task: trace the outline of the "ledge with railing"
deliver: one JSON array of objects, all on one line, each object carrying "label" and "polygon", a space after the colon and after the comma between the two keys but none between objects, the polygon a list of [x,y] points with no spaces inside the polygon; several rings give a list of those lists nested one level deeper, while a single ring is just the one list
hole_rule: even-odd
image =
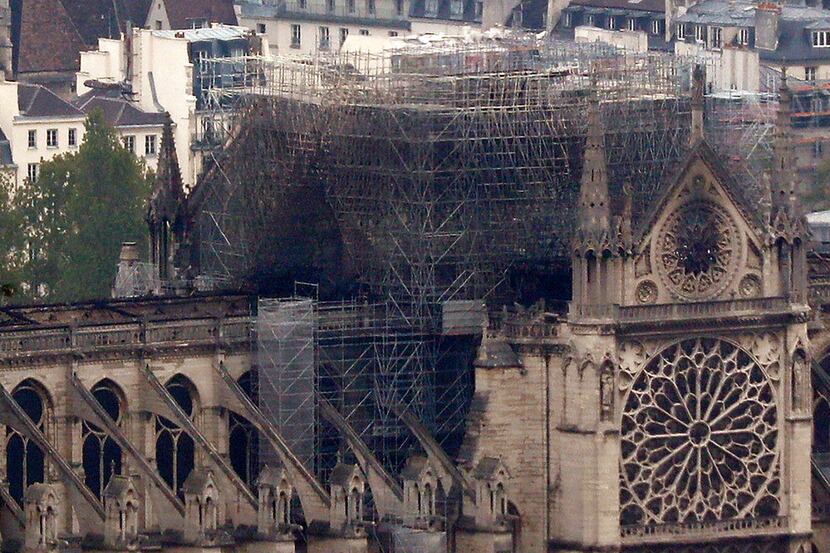
[{"label": "ledge with railing", "polygon": [[571,303],[569,312],[570,320],[605,320],[623,323],[631,323],[669,321],[683,321],[694,319],[749,315],[754,314],[785,313],[793,310],[790,300],[784,297],[769,297],[695,302],[688,303],[642,305],[631,306],[607,305],[579,305]]},{"label": "ledge with railing", "polygon": [[210,318],[140,323],[128,323],[112,325],[100,325],[85,327],[60,326],[33,330],[0,332],[0,360],[24,357],[28,355],[65,353],[150,346],[188,346],[250,342],[252,323],[248,316],[221,320]]},{"label": "ledge with railing", "polygon": [[646,525],[621,526],[621,539],[624,545],[635,544],[669,542],[674,541],[679,537],[700,539],[705,538],[719,539],[737,537],[755,537],[779,535],[787,531],[787,517],[760,517],[756,518],[733,519],[717,521],[695,521],[679,523]]}]

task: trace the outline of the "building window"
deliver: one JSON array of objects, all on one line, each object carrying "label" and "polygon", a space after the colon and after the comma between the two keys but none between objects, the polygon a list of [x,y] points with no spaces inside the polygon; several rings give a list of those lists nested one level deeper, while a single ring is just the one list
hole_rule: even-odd
[{"label": "building window", "polygon": [[152,156],[156,155],[156,135],[145,135],[145,155]]},{"label": "building window", "polygon": [[812,31],[812,43],[814,47],[830,47],[830,31]]},{"label": "building window", "polygon": [[265,34],[266,32],[266,24],[262,23],[258,23],[260,24],[257,24],[257,32],[260,34]]},{"label": "building window", "polygon": [[354,13],[355,11],[355,0],[347,0],[347,6],[349,13]]},{"label": "building window", "polygon": [[705,40],[705,34],[706,28],[702,25],[696,25],[695,28],[695,40],[699,42],[704,42]]},{"label": "building window", "polygon": [[[120,448],[110,436],[102,429],[85,420],[82,422],[83,458],[84,476],[86,484],[97,497],[101,498],[104,490],[113,475],[119,474],[122,466],[122,453]],[[119,391],[111,381],[103,380],[92,389],[93,396],[116,426],[122,426],[122,420],[121,416],[123,409]]]},{"label": "building window", "polygon": [[128,135],[123,137],[123,143],[126,150],[131,153],[135,154],[135,135]]},{"label": "building window", "polygon": [[68,131],[68,146],[73,147],[77,146],[77,130],[74,128],[70,128]]},{"label": "building window", "polygon": [[710,37],[710,48],[721,48],[722,44],[722,28],[718,27],[710,27],[709,31]]},{"label": "building window", "polygon": [[685,39],[686,29],[684,24],[678,24],[677,27],[677,39],[679,40],[683,40]]},{"label": "building window", "polygon": [[376,9],[375,0],[366,0],[366,4],[367,12],[369,15],[373,15],[376,13]]},{"label": "building window", "polygon": [[[181,497],[183,484],[194,467],[195,463],[195,444],[189,434],[183,430],[177,423],[159,415],[155,415],[156,449],[156,462],[159,473],[175,493]],[[170,380],[165,386],[167,392],[178,405],[180,409],[187,418],[193,420],[198,414],[197,398],[193,384],[183,376],[177,375]]]},{"label": "building window", "polygon": [[749,28],[742,28],[738,30],[737,41],[739,45],[749,45]]},{"label": "building window", "polygon": [[329,27],[321,26],[319,29],[319,48],[322,50],[328,50],[330,47],[330,34]]},{"label": "building window", "polygon": [[39,173],[39,163],[29,163],[27,167],[27,174],[28,180],[32,183],[38,182],[37,181]]},{"label": "building window", "polygon": [[306,9],[307,5],[307,4],[306,0],[298,0],[298,5],[299,9]]},{"label": "building window", "polygon": [[37,131],[35,130],[29,130],[28,133],[28,148],[31,149],[36,149],[37,147]]},{"label": "building window", "polygon": [[299,24],[291,24],[291,48],[297,49],[301,47],[301,29]]},{"label": "building window", "polygon": [[636,19],[632,18],[629,18],[628,21],[627,27],[629,31],[636,31],[637,29],[637,23]]},{"label": "building window", "polygon": [[395,4],[396,14],[398,16],[403,16],[404,10],[404,0],[395,0]]},{"label": "building window", "polygon": [[572,19],[572,15],[570,12],[566,12],[563,14],[562,21],[562,26],[568,28],[572,27],[573,23]]},{"label": "building window", "polygon": [[335,12],[336,6],[335,0],[326,0],[326,7],[328,12],[331,13]]},{"label": "building window", "polygon": [[[8,483],[8,490],[12,498],[22,506],[26,489],[33,483],[44,482],[46,473],[46,459],[43,451],[26,435],[10,426],[6,426],[6,476]],[[54,419],[54,409],[45,390],[36,381],[26,380],[12,392],[12,397],[37,428],[49,438],[52,438]]]},{"label": "building window", "polygon": [[339,42],[340,46],[342,46],[347,38],[349,33],[349,29],[347,28],[340,28],[339,31]]},{"label": "building window", "polygon": [[155,23],[155,29],[158,30],[162,30],[162,23],[160,20],[156,20]]},{"label": "building window", "polygon": [[595,16],[593,15],[589,15],[587,16],[586,25],[589,26],[596,26],[595,23]]},{"label": "building window", "polygon": [[815,82],[816,78],[817,68],[816,66],[805,66],[804,70],[805,72],[805,80],[811,82]]},{"label": "building window", "polygon": [[398,32],[396,31],[389,31],[388,34],[389,37],[396,37],[398,36]]},{"label": "building window", "polygon": [[426,0],[425,9],[425,15],[429,17],[433,17],[437,16],[438,6],[438,0]]},{"label": "building window", "polygon": [[483,15],[483,1],[477,1],[475,5],[475,18],[480,21]]},{"label": "building window", "polygon": [[660,35],[661,33],[661,29],[660,20],[656,19],[655,18],[652,22],[651,28],[652,34],[656,35]]},{"label": "building window", "polygon": [[463,18],[463,0],[451,0],[450,5],[450,17],[456,19]]},{"label": "building window", "polygon": [[608,16],[607,19],[607,28],[610,30],[614,30],[616,27],[616,18],[613,16]]},{"label": "building window", "polygon": [[58,148],[58,129],[47,129],[46,134],[46,143],[48,148]]},{"label": "building window", "polygon": [[359,33],[361,36],[369,36],[369,34],[370,34],[368,29],[361,29],[360,28]]},{"label": "building window", "polygon": [[205,19],[194,19],[192,20],[191,21],[191,28],[194,29],[199,29],[204,28],[208,25]]}]

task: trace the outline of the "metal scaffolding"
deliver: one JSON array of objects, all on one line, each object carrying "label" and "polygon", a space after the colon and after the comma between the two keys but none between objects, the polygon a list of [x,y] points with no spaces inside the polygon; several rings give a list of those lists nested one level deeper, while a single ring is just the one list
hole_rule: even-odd
[{"label": "metal scaffolding", "polygon": [[[313,322],[313,389],[337,408],[394,474],[416,442],[394,414],[394,404],[415,413],[453,456],[459,450],[472,391],[472,361],[480,335],[482,302],[512,299],[511,272],[518,266],[556,266],[567,258],[587,128],[585,113],[591,93],[600,98],[614,212],[621,211],[623,183],[633,188],[635,219],[666,182],[666,174],[685,154],[689,141],[691,60],[653,53],[632,55],[605,46],[544,41],[530,35],[511,35],[492,40],[415,44],[380,54],[346,53],[308,58],[242,58],[203,60],[200,65],[204,107],[201,144],[210,152],[206,173],[192,194],[200,275],[205,281],[239,285],[273,259],[274,227],[292,221],[286,211],[298,197],[300,210],[316,209],[317,192],[336,223],[338,237],[361,285],[359,302],[312,302]],[[312,465],[324,479],[344,446],[342,438],[310,408],[291,431],[314,441]],[[259,346],[263,381],[279,373],[289,339],[272,315],[274,307],[295,304],[262,303]],[[304,401],[313,401],[307,372],[298,371],[298,386],[279,380],[274,391],[303,389]],[[741,132],[763,144],[765,126],[748,124]],[[745,104],[721,102],[730,112],[714,121],[728,122]],[[459,332],[447,327],[447,320],[461,321]],[[283,429],[290,414],[275,414]],[[732,137],[716,133],[719,142]]]}]

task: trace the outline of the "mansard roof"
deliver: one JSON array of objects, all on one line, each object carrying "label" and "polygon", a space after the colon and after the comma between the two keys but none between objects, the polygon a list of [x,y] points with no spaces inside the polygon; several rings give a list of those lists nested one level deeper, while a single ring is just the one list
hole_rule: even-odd
[{"label": "mansard roof", "polygon": [[653,227],[669,202],[674,196],[681,185],[685,176],[698,159],[704,162],[749,226],[760,236],[766,224],[763,211],[761,205],[750,203],[745,191],[735,179],[727,166],[725,161],[711,146],[705,139],[696,142],[686,155],[670,173],[670,179],[662,192],[646,211],[645,215],[635,227],[634,236],[635,243],[640,242]]}]

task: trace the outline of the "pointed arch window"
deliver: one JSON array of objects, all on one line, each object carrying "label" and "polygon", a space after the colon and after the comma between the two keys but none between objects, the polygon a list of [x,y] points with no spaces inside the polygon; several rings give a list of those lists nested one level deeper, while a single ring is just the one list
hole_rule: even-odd
[{"label": "pointed arch window", "polygon": [[[187,477],[194,468],[195,460],[195,445],[193,440],[186,432],[173,422],[162,416],[156,414],[155,419],[156,445],[156,462],[159,473],[173,491],[183,497],[182,487]],[[198,411],[195,390],[191,382],[182,376],[176,375],[164,387],[188,418],[194,419]]]},{"label": "pointed arch window", "polygon": [[[120,448],[105,430],[87,421],[83,421],[82,426],[83,454],[83,462],[85,482],[92,492],[100,498],[105,488],[113,474],[120,474],[122,463],[122,453]],[[113,382],[102,381],[92,388],[92,394],[109,417],[117,426],[121,426],[123,407],[122,395]]]},{"label": "pointed arch window", "polygon": [[[7,426],[6,437],[6,447],[7,477],[11,496],[22,506],[25,492],[29,485],[45,481],[45,475],[46,465],[44,452],[33,442],[17,430]],[[12,397],[41,432],[49,439],[53,417],[53,410],[52,405],[44,389],[37,382],[27,380],[20,384],[12,393]]]},{"label": "pointed arch window", "polygon": [[[246,418],[236,413],[231,412],[228,419],[229,431],[229,448],[231,464],[234,470],[245,483],[253,489],[258,475],[259,459],[258,455],[259,449],[259,435],[257,430]],[[254,404],[257,404],[257,379],[254,371],[248,371],[241,376],[238,381],[241,388]]]}]

